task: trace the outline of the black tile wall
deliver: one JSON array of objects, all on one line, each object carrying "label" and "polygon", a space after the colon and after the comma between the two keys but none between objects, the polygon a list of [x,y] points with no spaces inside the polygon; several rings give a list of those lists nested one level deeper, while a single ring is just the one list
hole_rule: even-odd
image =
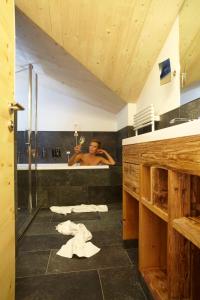
[{"label": "black tile wall", "polygon": [[[70,131],[39,131],[37,138],[37,145],[38,143],[37,151],[38,155],[37,160],[38,163],[63,163],[67,161],[67,156],[66,151],[70,151],[71,155],[73,154],[73,150],[75,145],[75,141],[74,132]],[[116,132],[79,132],[78,141],[81,136],[85,136],[86,140],[82,147],[82,152],[87,152],[91,139],[95,138],[99,139],[102,143],[102,148],[108,151],[115,160],[117,164],[121,164],[121,158],[122,148],[121,144],[123,139],[134,135],[133,129],[130,125]],[[28,139],[27,135],[27,131],[17,131],[17,163],[28,163],[27,149],[27,145],[26,144]],[[52,157],[52,149],[55,149],[57,146],[61,152],[61,157]],[[34,145],[34,132],[32,135],[32,142]]]},{"label": "black tile wall", "polygon": [[[175,118],[187,118],[188,120],[191,119],[196,119],[200,117],[200,99],[196,99],[183,105],[160,116],[160,120],[159,124],[158,129],[174,126],[176,124],[170,124],[170,120],[174,119]],[[176,126],[178,124],[177,122]]]}]

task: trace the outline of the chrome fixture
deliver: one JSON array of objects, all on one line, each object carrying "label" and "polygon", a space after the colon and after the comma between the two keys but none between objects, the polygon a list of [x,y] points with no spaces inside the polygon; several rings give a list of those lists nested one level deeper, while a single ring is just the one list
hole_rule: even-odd
[{"label": "chrome fixture", "polygon": [[79,144],[82,145],[85,141],[85,137],[83,136],[81,136],[79,140]]},{"label": "chrome fixture", "polygon": [[191,119],[185,118],[173,118],[175,119],[171,119],[169,122],[169,124],[183,123],[186,122],[193,121]]},{"label": "chrome fixture", "polygon": [[71,151],[70,153],[70,151],[66,151],[67,159],[68,164],[69,163],[69,159]]}]

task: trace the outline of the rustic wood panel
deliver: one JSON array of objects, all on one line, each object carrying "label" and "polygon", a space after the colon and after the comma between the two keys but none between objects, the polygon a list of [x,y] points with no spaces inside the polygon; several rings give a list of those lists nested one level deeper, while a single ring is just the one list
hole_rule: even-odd
[{"label": "rustic wood panel", "polygon": [[199,277],[200,263],[200,249],[191,244],[191,300],[192,298],[194,300],[199,299],[200,291]]},{"label": "rustic wood panel", "polygon": [[15,288],[15,234],[14,185],[14,134],[8,130],[8,121],[13,119],[13,115],[9,114],[8,105],[10,102],[14,102],[14,0],[0,0],[0,39],[1,43],[0,50],[0,124],[0,131],[1,135],[0,142],[0,300],[14,300]]},{"label": "rustic wood panel", "polygon": [[139,169],[140,171],[140,166],[136,164],[124,163],[123,166],[123,185],[127,191],[131,193],[131,195],[137,199],[139,199],[140,191],[140,174]]},{"label": "rustic wood panel", "polygon": [[169,300],[168,295],[168,290],[167,275],[165,271],[158,269],[153,269],[149,270],[145,270],[142,274],[155,300]]},{"label": "rustic wood panel", "polygon": [[152,212],[163,220],[163,221],[168,222],[168,213],[165,212],[165,211],[154,205],[148,201],[144,199],[141,199],[141,203],[145,206]]},{"label": "rustic wood panel", "polygon": [[152,167],[151,170],[152,175],[151,176],[151,193],[152,201],[151,201],[154,205],[159,207],[161,209],[166,212],[168,211],[168,170],[165,169]]},{"label": "rustic wood panel", "polygon": [[151,168],[150,166],[146,166],[142,165],[140,169],[141,175],[140,181],[141,199],[144,200],[149,201],[151,204]]},{"label": "rustic wood panel", "polygon": [[190,243],[173,228],[173,220],[183,216],[187,216],[190,212],[190,176],[187,174],[180,173],[172,171],[169,171],[169,187],[168,212],[169,216],[168,229],[168,269],[169,299],[190,299]]},{"label": "rustic wood panel", "polygon": [[200,216],[200,177],[198,176],[191,176],[191,214],[189,215],[194,216]]},{"label": "rustic wood panel", "polygon": [[189,218],[183,217],[181,218],[175,219],[173,222],[173,228],[174,228],[183,236],[190,241],[200,249],[200,217],[193,217]]},{"label": "rustic wood panel", "polygon": [[126,102],[135,102],[137,99],[165,41],[184,1],[182,0],[169,0],[166,2],[162,0],[147,0],[143,1],[131,0],[84,0],[50,0],[16,0],[17,7],[70,54],[74,57],[106,85]]},{"label": "rustic wood panel", "polygon": [[170,139],[161,141],[157,141],[123,146],[123,161],[125,162],[141,164],[145,164],[165,167],[169,169],[180,170],[192,174],[196,175],[200,175],[200,135],[195,136],[183,137],[180,138]]},{"label": "rustic wood panel", "polygon": [[139,228],[138,230],[139,222],[139,202],[135,199],[128,193],[125,191],[123,191],[123,240],[138,239],[139,233]]},{"label": "rustic wood panel", "polygon": [[167,269],[167,224],[153,213],[140,202],[139,221],[139,268],[141,272],[150,269],[156,269],[154,268],[165,270]]}]

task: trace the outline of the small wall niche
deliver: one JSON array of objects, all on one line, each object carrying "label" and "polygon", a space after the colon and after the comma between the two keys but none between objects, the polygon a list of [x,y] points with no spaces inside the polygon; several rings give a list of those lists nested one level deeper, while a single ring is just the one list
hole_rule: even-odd
[{"label": "small wall niche", "polygon": [[161,209],[166,212],[168,211],[168,170],[163,168],[153,167],[151,169],[151,201],[153,204]]}]

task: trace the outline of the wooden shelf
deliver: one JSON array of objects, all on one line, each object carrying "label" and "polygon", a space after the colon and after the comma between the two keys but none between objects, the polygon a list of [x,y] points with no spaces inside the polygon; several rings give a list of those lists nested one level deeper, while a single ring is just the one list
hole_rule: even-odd
[{"label": "wooden shelf", "polygon": [[154,205],[149,201],[143,198],[141,198],[141,203],[151,211],[163,220],[163,221],[168,222],[168,216],[167,212],[166,212],[160,208],[155,205]]},{"label": "wooden shelf", "polygon": [[161,300],[168,300],[168,288],[167,275],[166,271],[161,269],[156,268],[154,269],[148,269],[144,271],[141,272],[144,279],[150,289],[151,292],[153,296],[156,300],[160,299]]},{"label": "wooden shelf", "polygon": [[199,248],[200,248],[200,217],[193,217],[185,218],[187,217],[183,217],[178,219],[173,220],[173,228],[175,229],[182,235],[196,246]]},{"label": "wooden shelf", "polygon": [[164,168],[152,167],[151,168],[151,202],[162,210],[167,212],[168,206],[168,170]]},{"label": "wooden shelf", "polygon": [[135,193],[130,189],[126,186],[123,186],[123,190],[130,194],[132,197],[139,201],[139,195]]}]

